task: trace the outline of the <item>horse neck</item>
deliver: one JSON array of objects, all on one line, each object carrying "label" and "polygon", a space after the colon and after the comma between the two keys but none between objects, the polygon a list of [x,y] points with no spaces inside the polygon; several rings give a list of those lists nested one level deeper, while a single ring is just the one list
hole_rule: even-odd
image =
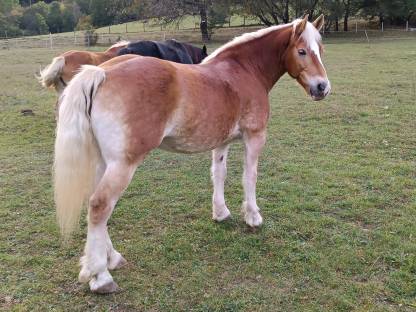
[{"label": "horse neck", "polygon": [[120,50],[126,47],[126,45],[121,45],[119,46],[111,47],[102,53],[106,56],[110,58],[111,58],[115,57]]},{"label": "horse neck", "polygon": [[241,66],[245,70],[250,72],[251,76],[261,81],[268,93],[280,78],[287,71],[283,61],[283,57],[289,44],[292,32],[292,28],[290,25],[270,32],[262,36],[237,45],[225,50],[214,58],[223,61],[228,59],[230,62],[234,63],[233,66]]}]

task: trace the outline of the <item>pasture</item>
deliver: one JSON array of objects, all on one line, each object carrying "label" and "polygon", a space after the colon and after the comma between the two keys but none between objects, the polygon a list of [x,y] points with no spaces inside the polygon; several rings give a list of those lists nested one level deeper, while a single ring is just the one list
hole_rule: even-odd
[{"label": "pasture", "polygon": [[[253,231],[246,226],[240,214],[242,198],[242,145],[237,143],[231,146],[225,196],[234,217],[222,224],[211,221],[210,153],[189,156],[159,151],[153,152],[139,168],[109,222],[109,229],[114,245],[130,263],[112,275],[122,288],[117,294],[102,296],[90,294],[88,286],[77,284],[78,260],[85,242],[85,217],[73,238],[65,244],[61,241],[56,223],[51,185],[51,169],[53,154],[55,93],[42,89],[35,79],[35,73],[62,50],[32,49],[0,50],[0,202],[0,309],[16,311],[46,311],[50,310],[95,311],[413,311],[416,307],[416,126],[416,40],[395,40],[366,44],[341,41],[328,42],[324,57],[333,92],[325,101],[315,103],[286,75],[269,94],[272,108],[266,147],[259,162],[258,199],[265,225]],[[34,115],[22,116],[21,109],[33,109]]]}]

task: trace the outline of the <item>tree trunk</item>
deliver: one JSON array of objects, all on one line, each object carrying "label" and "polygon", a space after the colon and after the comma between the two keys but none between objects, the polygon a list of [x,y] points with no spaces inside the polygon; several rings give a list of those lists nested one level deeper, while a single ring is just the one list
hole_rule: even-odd
[{"label": "tree trunk", "polygon": [[339,18],[340,17],[336,16],[335,23],[335,31],[337,31],[338,33],[339,29]]},{"label": "tree trunk", "polygon": [[311,6],[309,10],[309,18],[308,18],[311,23],[313,21],[315,9],[319,1],[320,0],[315,0]]},{"label": "tree trunk", "polygon": [[384,21],[384,14],[380,12],[379,17],[380,27],[383,25]]},{"label": "tree trunk", "polygon": [[286,0],[285,2],[284,17],[284,23],[289,23],[289,0]]},{"label": "tree trunk", "polygon": [[350,12],[350,0],[345,1],[347,2],[344,1],[345,10],[344,21],[344,31],[348,31],[348,23]]},{"label": "tree trunk", "polygon": [[344,19],[344,31],[346,31],[347,33],[348,29],[348,23],[349,15],[347,14],[345,14]]},{"label": "tree trunk", "polygon": [[206,43],[207,42],[210,40],[209,32],[208,31],[208,27],[207,14],[206,7],[203,5],[201,5],[200,8],[200,19],[201,17],[200,28],[202,37],[202,41]]}]

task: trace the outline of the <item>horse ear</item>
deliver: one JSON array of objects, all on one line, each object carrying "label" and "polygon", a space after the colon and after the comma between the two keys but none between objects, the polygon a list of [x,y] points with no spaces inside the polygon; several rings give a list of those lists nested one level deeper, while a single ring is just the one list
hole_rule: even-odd
[{"label": "horse ear", "polygon": [[324,25],[324,16],[322,13],[313,23],[313,24],[318,31],[320,31]]},{"label": "horse ear", "polygon": [[306,27],[308,20],[309,14],[305,14],[301,21],[296,24],[295,23],[292,39],[296,41],[299,39]]},{"label": "horse ear", "polygon": [[207,54],[207,48],[205,44],[202,49],[203,53]]}]

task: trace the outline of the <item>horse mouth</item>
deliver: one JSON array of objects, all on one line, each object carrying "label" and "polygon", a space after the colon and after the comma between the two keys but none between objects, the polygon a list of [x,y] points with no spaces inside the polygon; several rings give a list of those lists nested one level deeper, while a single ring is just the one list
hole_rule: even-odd
[{"label": "horse mouth", "polygon": [[324,99],[330,92],[330,88],[329,90],[322,92],[313,92],[313,90],[310,90],[310,95],[313,101],[320,101]]}]

